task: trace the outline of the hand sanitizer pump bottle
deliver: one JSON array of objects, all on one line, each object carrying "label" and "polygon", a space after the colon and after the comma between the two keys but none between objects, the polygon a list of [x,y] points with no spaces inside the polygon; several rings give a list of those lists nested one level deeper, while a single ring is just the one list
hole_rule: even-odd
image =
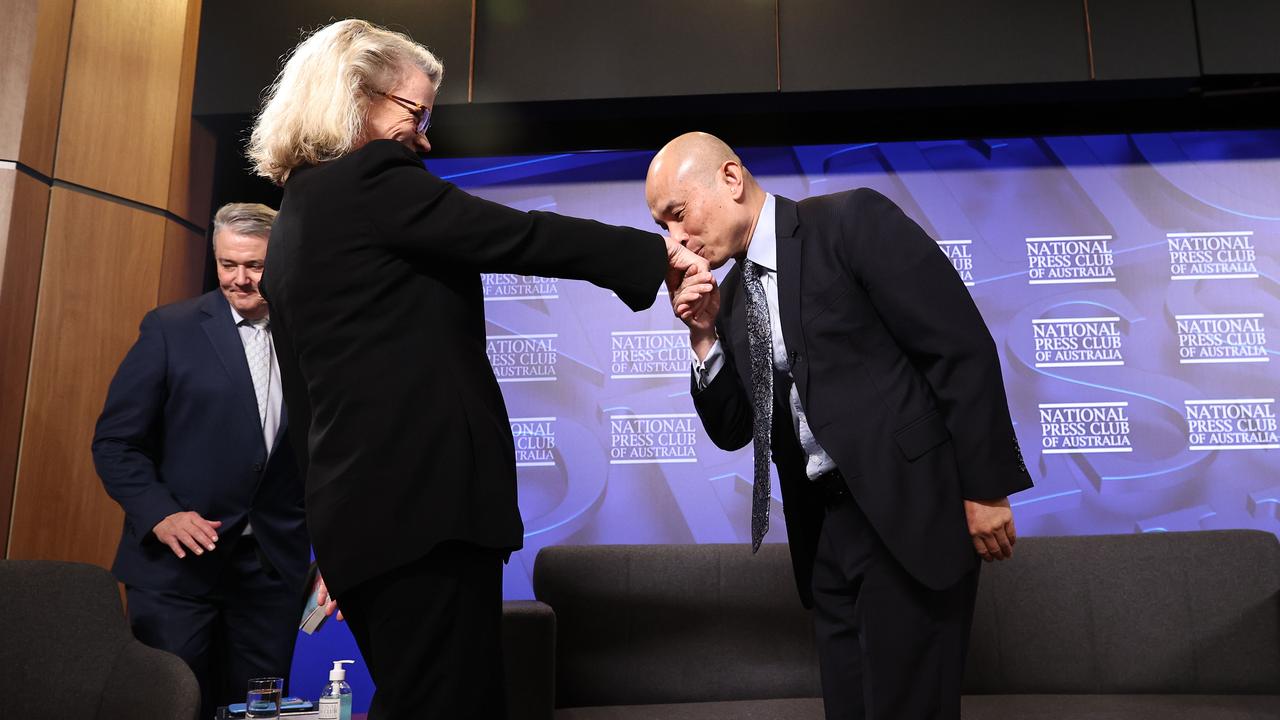
[{"label": "hand sanitizer pump bottle", "polygon": [[329,681],[325,686],[319,701],[319,720],[350,720],[352,711],[352,689],[345,680],[345,672],[344,663],[354,663],[354,660],[340,660],[333,663],[333,667],[329,674]]}]

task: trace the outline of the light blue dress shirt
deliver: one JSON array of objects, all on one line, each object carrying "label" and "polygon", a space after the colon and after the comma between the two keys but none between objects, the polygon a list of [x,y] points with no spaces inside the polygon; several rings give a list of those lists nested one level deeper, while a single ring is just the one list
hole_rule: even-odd
[{"label": "light blue dress shirt", "polygon": [[[773,362],[776,370],[790,378],[790,367],[780,319],[777,276],[776,199],[772,194],[767,194],[747,251],[747,258],[764,270],[761,278],[766,297],[772,330]],[[806,457],[806,476],[812,480],[836,468],[836,464],[820,445],[811,430],[799,397],[799,392],[793,381],[790,392],[790,403],[793,429]],[[705,389],[724,366],[725,357],[718,338],[705,359],[700,361],[694,354],[693,361],[695,382],[699,390]]]}]

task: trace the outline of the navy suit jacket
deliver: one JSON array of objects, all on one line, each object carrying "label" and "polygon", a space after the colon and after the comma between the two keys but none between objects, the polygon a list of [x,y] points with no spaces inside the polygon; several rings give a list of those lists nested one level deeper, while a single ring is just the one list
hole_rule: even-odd
[{"label": "navy suit jacket", "polygon": [[[272,452],[265,445],[245,352],[226,300],[218,289],[199,297],[154,309],[142,320],[139,337],[118,368],[96,427],[92,448],[95,465],[109,495],[125,509],[124,527],[112,572],[126,585],[198,595],[210,591],[248,521],[263,551],[287,582],[301,589],[309,561],[309,544],[305,524],[302,483],[288,439],[284,414]],[[221,520],[217,550],[180,559],[150,531],[164,517],[179,511],[195,511],[208,520]]]},{"label": "navy suit jacket", "polygon": [[[891,554],[921,584],[937,590],[951,586],[980,562],[969,535],[962,501],[1002,498],[1032,486],[1013,431],[996,346],[966,287],[934,241],[887,198],[867,188],[795,201],[777,196],[776,219],[780,320],[794,380],[813,434],[841,471],[852,494]],[[711,439],[721,448],[737,449],[752,441],[751,381],[745,305],[740,266],[732,268],[721,283],[721,306],[716,325],[727,363],[707,388],[693,391],[695,406]],[[796,580],[803,602],[811,604],[811,575],[824,516],[823,499],[807,479],[804,456],[790,423],[789,386],[776,382],[772,450],[779,477]]]}]

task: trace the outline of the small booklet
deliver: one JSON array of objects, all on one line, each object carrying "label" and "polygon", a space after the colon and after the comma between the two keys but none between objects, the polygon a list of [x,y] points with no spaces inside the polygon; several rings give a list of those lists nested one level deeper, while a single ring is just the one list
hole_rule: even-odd
[{"label": "small booklet", "polygon": [[[279,711],[281,715],[299,716],[316,715],[316,705],[311,701],[296,697],[286,697],[281,700]],[[246,703],[234,703],[224,708],[220,708],[221,717],[230,718],[244,718],[246,713]]]},{"label": "small booklet", "polygon": [[324,611],[324,606],[318,603],[318,587],[321,578],[316,564],[312,563],[308,573],[305,587],[309,588],[307,600],[302,613],[299,630],[309,635],[315,633],[323,625],[327,618]]}]

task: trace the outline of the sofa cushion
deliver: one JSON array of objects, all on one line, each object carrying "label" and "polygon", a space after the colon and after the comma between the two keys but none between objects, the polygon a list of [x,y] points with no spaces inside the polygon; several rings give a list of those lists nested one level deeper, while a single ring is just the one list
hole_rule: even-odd
[{"label": "sofa cushion", "polygon": [[630,705],[563,709],[555,712],[555,720],[823,720],[824,714],[822,700],[818,698],[798,698],[746,701],[707,702],[676,704]]},{"label": "sofa cushion", "polygon": [[820,687],[811,619],[801,605],[793,581],[788,547],[782,544],[765,544],[755,556],[746,544],[654,546],[564,546],[544,548],[535,560],[534,588],[537,598],[555,608],[557,708],[820,696]]},{"label": "sofa cushion", "polygon": [[[1280,695],[975,695],[962,697],[962,716],[967,720],[1063,720],[1087,717],[1091,720],[1275,720],[1280,717]],[[571,708],[556,711],[554,720],[822,720],[824,716],[821,698]]]},{"label": "sofa cushion", "polygon": [[1030,537],[1019,540],[1013,561],[983,565],[966,672],[965,693],[1188,693],[1211,694],[1252,693],[1280,694],[1280,545],[1273,534],[1257,531],[1235,530],[1076,537]]},{"label": "sofa cushion", "polygon": [[1088,718],[1092,720],[1277,720],[1280,716],[1280,695],[975,695],[962,697],[962,715],[967,720],[1062,720],[1070,718]]},{"label": "sofa cushion", "polygon": [[507,697],[508,720],[550,720],[554,707],[554,683],[555,614],[549,606],[535,601],[505,601],[503,605],[502,634],[504,674]]},{"label": "sofa cushion", "polygon": [[[1273,534],[1258,531],[1234,530],[1102,536],[1022,538],[1013,561],[983,565],[966,674],[965,692],[1064,695],[1117,694],[1280,695],[1280,545]],[[786,546],[768,543],[754,557],[745,545],[591,546],[544,548],[535,564],[534,585],[536,596],[556,609],[556,707],[633,706],[820,696],[810,615],[798,604]]]}]

